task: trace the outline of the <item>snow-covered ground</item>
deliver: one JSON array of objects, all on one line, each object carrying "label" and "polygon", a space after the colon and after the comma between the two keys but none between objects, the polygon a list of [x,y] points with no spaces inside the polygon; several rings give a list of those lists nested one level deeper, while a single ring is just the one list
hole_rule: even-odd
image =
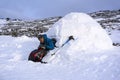
[{"label": "snow-covered ground", "polygon": [[111,30],[111,35],[110,36],[113,42],[116,43],[120,43],[120,30],[113,30],[112,32]]},{"label": "snow-covered ground", "polygon": [[2,19],[0,19],[0,24],[6,24],[8,22],[6,20]]},{"label": "snow-covered ground", "polygon": [[45,64],[30,62],[32,61],[27,61],[29,53],[39,45],[39,43],[37,39],[35,38],[29,38],[25,36],[21,37],[15,38],[8,36],[1,36],[0,39],[0,80],[119,80],[120,78],[120,47],[114,47],[114,49],[108,51],[104,51],[99,53],[89,53],[73,52],[76,54],[71,59],[67,56],[64,55],[65,53],[62,53],[64,56],[60,57],[60,53],[57,57],[59,61],[61,57],[62,59],[63,57],[63,62],[55,61],[53,59],[52,63]]},{"label": "snow-covered ground", "polygon": [[[71,41],[60,50],[54,57],[52,61],[51,61],[47,64],[35,63],[27,60],[30,52],[38,47],[39,43],[39,41],[35,38],[30,38],[25,36],[14,38],[16,37],[6,36],[0,36],[0,80],[119,80],[120,78],[120,47],[115,47],[115,46],[112,48],[110,47],[106,50],[102,50],[98,52],[91,51],[87,51],[89,45],[85,46],[80,46],[80,38],[85,45],[88,44],[83,41],[90,40],[89,43],[91,43],[90,50],[95,50],[92,48],[95,48],[100,45],[95,42],[95,43],[87,36],[91,36],[94,40],[94,41],[100,41],[96,38],[101,38],[101,41],[106,45],[105,49],[106,48],[108,44],[110,45],[111,43],[108,35],[106,35],[102,29],[98,27],[98,28],[102,30],[98,30],[99,34],[94,35],[94,29],[97,30],[96,28],[90,26],[88,30],[87,28],[89,27],[84,28],[80,31],[86,31],[85,28],[90,33],[79,34],[83,37],[79,38],[81,37],[79,35],[75,36],[75,41]],[[65,20],[65,23],[63,17],[63,21],[64,22],[60,23],[61,21],[55,24],[54,26],[58,24],[59,24],[63,27],[59,28],[60,26],[58,25],[58,29],[57,29],[55,29],[57,39],[61,39],[61,43],[65,41],[63,38],[64,37],[66,40],[67,36],[63,36],[64,35],[68,33],[64,33],[64,31],[57,30],[60,29],[60,30],[64,30],[63,25],[64,27],[67,23],[67,28],[66,26],[65,29],[69,29],[68,31],[74,30],[77,28],[73,28],[69,25],[74,26],[74,21],[71,25]],[[114,31],[110,34],[112,34],[110,37],[111,38],[113,42],[120,42],[119,39],[120,35],[119,31]],[[89,19],[88,22],[90,21],[94,22],[95,27],[96,25],[97,23],[92,20],[88,17],[87,19]],[[49,36],[50,36],[54,37],[54,32],[53,34],[50,30],[51,34],[48,31]],[[85,26],[88,26],[93,24],[80,23]],[[107,37],[102,37],[103,35],[104,33]],[[81,26],[77,29],[78,30],[80,30]],[[85,13],[83,16],[86,17]],[[68,17],[64,19],[69,19]],[[87,21],[84,19],[85,23]],[[75,45],[72,44],[75,42]],[[87,40],[84,36],[86,36]],[[79,48],[83,48],[83,50],[81,49]],[[106,42],[110,41],[109,43]],[[97,45],[98,46],[95,46],[93,45]],[[79,23],[79,18],[78,21]]]},{"label": "snow-covered ground", "polygon": [[3,19],[0,19],[0,28],[4,26],[5,23],[6,25],[7,21]]}]

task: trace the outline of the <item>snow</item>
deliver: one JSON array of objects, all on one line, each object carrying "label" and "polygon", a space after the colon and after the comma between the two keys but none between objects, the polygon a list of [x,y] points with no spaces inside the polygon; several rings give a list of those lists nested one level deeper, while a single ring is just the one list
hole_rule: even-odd
[{"label": "snow", "polygon": [[5,23],[6,25],[7,21],[3,19],[0,19],[0,27],[3,27]]},{"label": "snow", "polygon": [[[24,55],[25,56],[29,56],[28,55],[28,54],[29,53],[24,52],[26,51],[29,51],[30,54],[32,48],[33,49],[37,49],[35,48],[39,45],[35,45],[35,43],[32,43],[36,40],[32,39],[31,39],[25,36],[20,37],[16,38],[7,36],[1,36],[0,39],[1,41],[0,42],[1,46],[0,44],[1,48],[0,46],[0,53],[1,51],[0,56],[1,58],[0,59],[4,59],[5,57],[9,58],[7,57],[11,58],[9,60],[13,61],[20,60],[25,57],[23,57]],[[23,54],[23,56],[22,56],[21,53],[25,53]],[[6,55],[9,53],[11,55]],[[2,58],[3,55],[4,58]],[[27,47],[30,46],[32,47]],[[27,59],[26,57],[25,60]],[[27,55],[26,55],[25,54],[26,53]],[[35,46],[32,46],[33,45]],[[12,53],[14,54],[11,54]]]},{"label": "snow", "polygon": [[[116,48],[106,51],[104,51],[99,53],[95,53],[73,52],[76,53],[72,59],[71,60],[70,54],[73,54],[71,51],[69,55],[68,55],[64,53],[60,54],[59,53],[56,57],[59,59],[55,59],[51,62],[53,63],[44,64],[31,62],[32,61],[27,61],[27,60],[29,53],[39,45],[39,40],[38,42],[37,38],[31,38],[24,36],[16,38],[9,36],[0,36],[0,76],[0,80],[49,80],[47,79],[52,80],[119,80],[120,78],[120,55],[120,48],[114,47]],[[60,60],[61,60],[62,57],[63,61],[61,62],[57,61]],[[71,43],[67,44],[70,45]],[[66,48],[65,46],[64,49]],[[63,49],[62,51],[64,51]],[[81,54],[78,54],[79,53]],[[62,55],[64,56],[61,56]]]},{"label": "snow", "polygon": [[103,18],[96,18],[98,19],[94,19],[97,21],[106,20]]},{"label": "snow", "polygon": [[6,24],[6,20],[2,19],[0,19],[0,24]]},{"label": "snow", "polygon": [[[47,33],[49,37],[53,37],[57,38],[58,42],[57,41],[57,46],[61,46],[68,38],[68,37],[72,35],[78,40],[75,40],[73,44],[70,48],[69,50],[70,50],[74,47],[72,46],[76,47],[74,48],[79,50],[77,51],[83,51],[87,52],[94,51],[99,51],[112,48],[112,41],[109,37],[104,29],[102,29],[102,27],[93,19],[88,15],[84,13],[71,13],[67,15],[60,20],[56,23],[53,26]],[[75,44],[76,46],[74,46]],[[75,51],[74,49],[73,51]]]},{"label": "snow", "polygon": [[[82,30],[79,29],[77,25],[78,22],[76,22],[75,26],[71,25],[72,26],[68,25],[71,23],[66,24],[70,27],[69,28],[64,26],[65,31],[71,31],[71,30],[71,26],[73,30],[75,29],[75,31],[69,33],[69,32],[64,33],[64,31],[59,34],[59,30],[63,30],[63,26],[60,29],[60,24],[65,26],[65,24],[60,23],[62,21],[63,23],[67,23],[67,20],[72,19],[67,17],[66,16],[55,24],[51,30],[53,29],[50,34],[46,33],[51,37],[55,37],[54,33],[56,33],[58,29],[58,33],[56,35],[57,39],[63,38],[60,41],[64,42],[70,34],[74,33],[73,36],[75,36],[75,40],[71,41],[62,48],[59,51],[55,56],[51,57],[51,61],[48,60],[48,64],[35,63],[31,61],[28,61],[28,57],[31,51],[37,48],[39,44],[39,43],[38,39],[34,37],[30,38],[26,36],[18,37],[4,36],[0,36],[0,80],[119,80],[120,78],[120,47],[113,47],[113,45],[111,49],[111,42],[115,42],[120,40],[119,39],[117,35],[120,33],[116,31],[111,33],[111,40],[104,30],[100,27],[98,23],[97,23],[87,15],[82,13],[83,17],[75,16],[81,19],[85,17],[81,23],[85,27],[82,27]],[[102,47],[104,48],[109,47],[108,49],[102,50],[100,46],[99,52],[88,51],[81,49],[83,44],[79,41],[81,40],[84,42],[84,46],[86,43],[83,41],[90,38],[86,35],[90,35],[90,36],[95,39],[91,39],[95,42],[90,41],[90,43],[88,40],[88,43],[96,44],[96,41],[98,41],[98,37],[94,38],[93,36],[95,36],[93,30],[92,29],[96,30],[95,32],[100,32],[98,33],[100,34],[96,33],[96,36],[99,36],[105,46]],[[83,31],[87,33],[83,35],[81,33],[77,35],[78,30]],[[54,50],[50,51],[46,57],[50,54],[54,52],[57,48]],[[94,46],[86,45],[89,46],[89,49],[93,50],[93,47]],[[93,23],[98,29],[92,27]],[[88,23],[84,24],[83,23],[87,21],[85,19],[88,18],[87,22]],[[58,24],[59,23],[55,30],[54,26]],[[110,45],[110,46],[106,46],[107,44]],[[101,36],[105,36],[103,37],[101,39]],[[91,24],[88,22],[91,21]],[[64,38],[66,39],[64,41],[63,37]],[[94,50],[96,50],[96,46],[95,48]],[[85,38],[82,37],[86,36],[85,37]],[[78,29],[77,31],[76,28]],[[89,26],[88,30],[88,26]]]},{"label": "snow", "polygon": [[113,42],[116,43],[120,43],[120,31],[116,30],[112,31],[111,30],[111,35],[110,36]]}]

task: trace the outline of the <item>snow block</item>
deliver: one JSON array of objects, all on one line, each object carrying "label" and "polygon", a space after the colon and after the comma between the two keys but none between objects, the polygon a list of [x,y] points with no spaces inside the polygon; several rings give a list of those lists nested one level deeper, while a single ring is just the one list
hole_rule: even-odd
[{"label": "snow block", "polygon": [[[78,13],[74,12],[76,13],[71,13],[65,16],[53,25],[51,29],[48,30],[47,34],[48,36],[54,38],[52,37],[57,38],[57,46],[61,46],[68,38],[69,36],[73,35],[77,40],[73,42],[69,48],[69,49],[73,49],[81,51],[99,51],[103,50],[110,49],[114,46],[112,46],[112,41],[109,37],[107,33],[93,18],[88,15],[84,13]],[[73,47],[74,45],[74,49]]]}]

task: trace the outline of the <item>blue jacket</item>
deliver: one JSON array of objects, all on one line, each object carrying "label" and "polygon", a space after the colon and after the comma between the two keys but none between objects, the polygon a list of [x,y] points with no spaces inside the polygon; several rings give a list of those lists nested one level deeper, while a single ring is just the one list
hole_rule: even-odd
[{"label": "blue jacket", "polygon": [[44,39],[44,43],[40,43],[40,47],[42,45],[44,45],[45,49],[48,50],[53,50],[55,46],[54,45],[54,44],[52,40],[48,38],[46,34],[44,34],[42,35]]}]

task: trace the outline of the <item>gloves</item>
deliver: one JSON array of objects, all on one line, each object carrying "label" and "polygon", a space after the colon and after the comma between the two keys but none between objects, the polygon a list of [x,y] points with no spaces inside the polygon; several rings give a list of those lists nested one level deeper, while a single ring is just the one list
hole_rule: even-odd
[{"label": "gloves", "polygon": [[45,49],[45,47],[41,47],[39,48]]},{"label": "gloves", "polygon": [[39,49],[46,49],[45,45],[40,44],[38,48]]}]

